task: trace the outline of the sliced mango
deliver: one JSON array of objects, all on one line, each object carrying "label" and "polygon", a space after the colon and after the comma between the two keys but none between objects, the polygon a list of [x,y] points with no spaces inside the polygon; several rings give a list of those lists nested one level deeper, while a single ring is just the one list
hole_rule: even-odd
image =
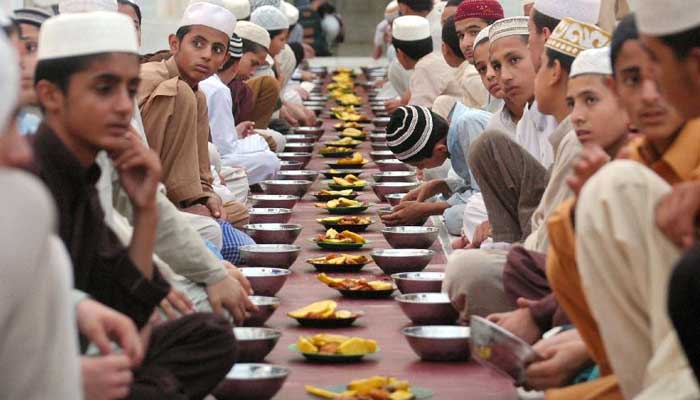
[{"label": "sliced mango", "polygon": [[301,336],[298,340],[297,342],[297,346],[300,352],[305,353],[318,353],[319,349],[312,341],[305,337]]}]

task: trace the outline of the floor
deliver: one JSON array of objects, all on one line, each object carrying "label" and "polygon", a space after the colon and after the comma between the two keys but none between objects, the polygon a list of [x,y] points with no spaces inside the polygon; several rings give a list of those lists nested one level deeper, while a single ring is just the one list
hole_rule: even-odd
[{"label": "floor", "polygon": [[[315,270],[305,260],[325,253],[310,242],[310,238],[324,230],[315,220],[323,213],[314,207],[314,198],[308,194],[295,208],[291,223],[298,223],[304,225],[304,230],[296,243],[303,248],[302,253],[292,268],[292,275],[278,295],[282,301],[282,305],[268,322],[267,326],[282,330],[283,336],[273,352],[267,357],[266,362],[290,367],[292,372],[285,385],[275,399],[284,400],[311,399],[304,391],[303,386],[309,384],[320,387],[345,384],[352,380],[377,375],[388,375],[410,380],[411,384],[432,390],[434,394],[433,399],[473,399],[512,400],[517,398],[516,391],[510,381],[473,362],[457,363],[431,363],[421,362],[411,349],[400,332],[401,328],[410,325],[410,321],[405,317],[394,300],[348,300],[316,280]],[[365,316],[358,321],[355,327],[349,329],[333,330],[333,333],[376,339],[381,349],[379,353],[370,357],[361,363],[344,365],[314,364],[305,361],[301,356],[288,350],[288,345],[296,342],[298,336],[324,332],[300,327],[285,314],[313,302],[331,298],[340,304],[339,308],[365,312]],[[366,212],[377,220],[365,235],[372,243],[370,248],[389,248],[380,232],[382,226],[375,214],[376,206]],[[433,248],[437,253],[427,271],[443,271],[446,261],[442,242],[436,242]],[[324,169],[326,160],[316,154],[306,169],[315,170]],[[337,121],[325,121],[326,132],[321,141],[337,137],[331,125]],[[361,272],[361,276],[381,276],[381,271],[375,266],[368,266]],[[365,201],[380,203],[369,187],[360,198]],[[370,150],[370,145],[367,141],[358,148],[367,157]],[[323,176],[314,185],[312,192],[323,188]],[[371,162],[366,168],[368,177],[376,168]],[[369,248],[361,251],[368,254]]]}]

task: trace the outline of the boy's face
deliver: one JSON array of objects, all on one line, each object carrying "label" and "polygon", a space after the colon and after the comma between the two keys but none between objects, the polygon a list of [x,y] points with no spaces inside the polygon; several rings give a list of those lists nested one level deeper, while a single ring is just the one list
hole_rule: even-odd
[{"label": "boy's face", "polygon": [[683,124],[684,119],[681,115],[661,94],[654,74],[655,64],[639,40],[628,40],[623,45],[614,66],[615,72],[615,90],[623,106],[627,111],[632,124],[643,134],[653,140],[662,140],[671,136]]},{"label": "boy's face", "polygon": [[170,35],[170,45],[171,51],[176,61],[179,71],[185,81],[192,86],[216,73],[228,58],[228,38],[225,33],[206,26],[194,25],[180,42],[175,35]]},{"label": "boy's face", "polygon": [[283,49],[287,42],[288,30],[286,30],[272,38],[271,37],[270,51],[270,55],[275,58]]},{"label": "boy's face", "polygon": [[16,117],[12,117],[7,127],[0,128],[0,168],[16,168],[21,169],[30,167],[32,161],[33,155],[31,148],[23,136],[19,132],[17,128],[17,122]]},{"label": "boy's face", "polygon": [[442,166],[447,159],[448,152],[446,142],[444,138],[434,146],[433,151],[430,157],[416,162],[407,163],[420,169],[427,169],[436,168]]},{"label": "boy's face", "polygon": [[37,62],[38,39],[40,30],[37,26],[29,24],[20,24],[21,30],[20,45],[20,49],[21,89],[20,104],[24,106],[37,104],[36,94],[34,88],[34,79]]},{"label": "boy's face", "polygon": [[139,75],[140,67],[138,56],[124,53],[112,53],[91,60],[85,69],[72,75],[65,92],[47,81],[38,82],[37,91],[48,118],[56,122],[64,132],[83,148],[96,152],[102,150],[112,151],[117,144],[124,140],[130,129],[130,123],[134,109],[134,100],[140,81]]},{"label": "boy's face", "polygon": [[265,55],[265,51],[260,51],[261,54],[258,54],[254,52],[250,52],[244,53],[241,59],[238,64],[237,78],[239,78],[243,80],[247,80],[252,78],[256,72],[257,68],[261,65],[261,56],[264,61]]},{"label": "boy's face", "polygon": [[447,44],[443,42],[441,48],[443,57],[445,61],[450,67],[455,68],[459,67],[464,61],[464,60],[458,57]]},{"label": "boy's face", "polygon": [[457,10],[458,6],[446,6],[441,17],[441,24],[444,26],[447,20],[448,19],[452,16],[456,15]]},{"label": "boy's face", "polygon": [[541,55],[544,51],[545,42],[546,42],[550,34],[549,29],[545,28],[539,34],[533,20],[534,8],[531,8],[528,23],[528,29],[529,33],[527,46],[530,52],[530,55],[536,71],[541,67]]},{"label": "boy's face", "polygon": [[534,97],[534,88],[535,70],[526,44],[521,36],[510,36],[499,39],[492,43],[490,49],[490,62],[495,72],[500,85],[503,90],[508,101],[518,106],[523,106]]},{"label": "boy's face", "polygon": [[541,53],[541,64],[540,68],[536,73],[534,85],[534,92],[538,107],[541,112],[548,115],[554,114],[561,102],[566,90],[566,73],[558,62],[551,63],[546,51]]},{"label": "boy's face", "polygon": [[506,96],[505,95],[496,76],[496,74],[489,61],[489,43],[487,40],[475,48],[474,53],[474,64],[481,78],[483,85],[487,89],[491,96],[501,99]]},{"label": "boy's face", "polygon": [[473,47],[475,39],[479,32],[488,26],[485,20],[478,18],[468,18],[455,23],[456,25],[457,33],[459,38],[460,48],[467,61],[473,64],[474,60]]},{"label": "boy's face", "polygon": [[660,85],[663,95],[688,119],[700,117],[700,97],[698,93],[700,89],[700,49],[695,47],[684,60],[678,59],[672,49],[659,39],[651,36],[641,35],[641,41],[651,56],[658,68],[654,68],[655,76]]},{"label": "boy's face", "polygon": [[118,12],[126,15],[131,18],[134,24],[137,33],[137,37],[139,45],[141,44],[141,24],[135,10],[133,6],[128,5],[124,4],[118,4]]},{"label": "boy's face", "polygon": [[612,148],[623,140],[628,133],[629,119],[626,112],[611,88],[611,78],[607,76],[590,74],[576,77],[568,81],[567,96],[566,102],[571,110],[571,121],[579,139],[583,144],[594,143],[607,150]]}]

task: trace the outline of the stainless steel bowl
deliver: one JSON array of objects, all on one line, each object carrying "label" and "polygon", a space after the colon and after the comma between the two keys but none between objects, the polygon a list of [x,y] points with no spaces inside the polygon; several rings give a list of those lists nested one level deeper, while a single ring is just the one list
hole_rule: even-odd
[{"label": "stainless steel bowl", "polygon": [[385,196],[386,199],[389,204],[393,207],[397,206],[406,195],[406,193],[393,193],[395,194],[390,194]]},{"label": "stainless steel bowl", "polygon": [[241,272],[249,281],[253,289],[255,295],[262,296],[275,296],[283,286],[291,273],[290,270],[278,268],[242,268]]},{"label": "stainless steel bowl", "polygon": [[377,127],[385,127],[389,125],[390,119],[389,117],[379,117],[381,118],[376,118],[372,120],[373,125]]},{"label": "stainless steel bowl", "polygon": [[300,196],[284,195],[272,195],[264,194],[262,195],[253,195],[249,196],[249,200],[254,208],[283,208],[292,209],[300,199]]},{"label": "stainless steel bowl", "polygon": [[250,224],[271,223],[287,223],[291,219],[292,213],[291,209],[281,208],[249,208]]},{"label": "stainless steel bowl", "polygon": [[265,358],[274,348],[282,334],[279,330],[255,327],[237,327],[233,328],[237,343],[236,363],[247,363],[262,362]]},{"label": "stainless steel bowl", "polygon": [[391,275],[391,276],[400,292],[404,294],[415,293],[437,293],[441,292],[442,283],[444,279],[445,274],[441,272],[405,272]]},{"label": "stainless steel bowl", "polygon": [[412,171],[390,171],[386,172],[381,172],[373,174],[372,176],[375,181],[379,183],[392,182],[416,182],[416,172]]},{"label": "stainless steel bowl", "polygon": [[417,188],[420,184],[419,182],[377,182],[372,185],[372,188],[380,201],[385,202],[386,200],[386,195],[397,193],[406,193],[412,190]]},{"label": "stainless steel bowl", "polygon": [[297,245],[277,244],[256,244],[254,245],[247,245],[240,248],[240,252],[245,264],[249,267],[263,267],[289,269],[297,259],[301,251],[301,247]]},{"label": "stainless steel bowl", "polygon": [[284,149],[285,152],[298,153],[312,153],[314,149],[314,143],[296,142],[287,142]]},{"label": "stainless steel bowl", "polygon": [[253,296],[249,296],[250,301],[258,307],[258,311],[251,314],[245,322],[245,326],[252,327],[256,327],[263,326],[266,322],[280,306],[280,300],[276,297]]},{"label": "stainless steel bowl", "polygon": [[302,162],[290,161],[280,161],[280,170],[284,171],[285,170],[298,170],[303,167],[303,163]]},{"label": "stainless steel bowl", "polygon": [[313,183],[312,181],[308,180],[267,180],[260,183],[266,194],[271,195],[292,195],[300,198],[304,196]]},{"label": "stainless steel bowl", "polygon": [[262,364],[236,364],[213,392],[214,396],[219,400],[269,400],[277,394],[284,384],[291,371],[289,368],[281,366]]},{"label": "stainless steel bowl", "polygon": [[371,142],[371,147],[373,151],[385,151],[389,150],[388,146],[386,142]]},{"label": "stainless steel bowl", "polygon": [[285,161],[297,161],[302,163],[302,168],[305,168],[308,163],[312,157],[312,153],[308,152],[284,152],[280,153],[276,153],[279,159]]},{"label": "stainless steel bowl", "polygon": [[389,244],[396,249],[429,249],[438,237],[439,229],[434,227],[410,226],[398,226],[396,227],[389,227],[382,230],[382,233]]},{"label": "stainless steel bowl", "polygon": [[319,115],[324,111],[325,107],[326,106],[306,106],[307,109],[314,112],[317,116]]},{"label": "stainless steel bowl", "polygon": [[324,131],[322,127],[298,127],[296,128],[292,128],[295,134],[309,134],[317,136],[317,137],[323,134]]},{"label": "stainless steel bowl", "polygon": [[327,102],[322,100],[306,100],[308,101],[303,101],[303,105],[306,106],[316,106],[321,107],[325,106]]},{"label": "stainless steel bowl", "polygon": [[271,224],[248,224],[244,226],[244,231],[258,244],[293,244],[300,234],[303,229],[301,225],[295,224]]},{"label": "stainless steel bowl", "polygon": [[404,272],[419,272],[426,268],[432,259],[435,253],[433,250],[423,249],[415,249],[404,248],[400,249],[376,249],[371,252],[371,256],[379,268],[387,275]]},{"label": "stainless steel bowl", "polygon": [[451,303],[449,296],[445,293],[414,293],[410,294],[403,294],[395,297],[405,315],[416,325],[449,325],[454,324],[458,317],[458,313]]},{"label": "stainless steel bowl", "polygon": [[395,159],[395,156],[393,152],[389,150],[382,150],[378,151],[372,151],[370,152],[370,156],[373,160],[377,161],[380,160],[384,160]]},{"label": "stainless steel bowl", "polygon": [[[387,215],[393,213],[393,206],[391,207],[384,207],[380,208],[377,210],[377,214],[380,218],[381,221],[382,216]],[[413,225],[409,225],[412,226],[418,226],[418,227],[422,226],[427,222],[428,218],[425,218],[417,222]],[[382,220],[385,226],[389,227],[394,226],[398,226],[398,225],[385,222]]]},{"label": "stainless steel bowl", "polygon": [[292,134],[285,136],[285,138],[287,140],[287,144],[294,143],[305,143],[312,144],[317,142],[318,140],[318,136],[316,135],[304,134]]},{"label": "stainless steel bowl", "polygon": [[296,170],[294,171],[281,171],[277,173],[277,178],[281,180],[293,180],[302,181],[307,180],[312,182],[316,180],[319,174],[317,171],[303,170]]},{"label": "stainless steel bowl", "polygon": [[412,349],[423,361],[467,361],[470,356],[470,327],[450,326],[432,325],[434,326],[421,326],[404,328],[402,331]]},{"label": "stainless steel bowl", "polygon": [[391,159],[387,160],[381,160],[375,161],[375,163],[379,169],[383,172],[392,171],[413,171],[416,169],[409,165],[404,163],[397,159]]}]

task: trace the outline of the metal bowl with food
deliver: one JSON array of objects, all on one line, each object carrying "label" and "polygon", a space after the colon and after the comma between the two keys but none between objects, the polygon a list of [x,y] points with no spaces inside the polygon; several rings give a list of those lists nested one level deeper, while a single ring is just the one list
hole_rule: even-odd
[{"label": "metal bowl with food", "polygon": [[390,275],[391,276],[397,287],[402,294],[417,293],[437,293],[441,292],[442,285],[445,275],[443,272],[403,272]]},{"label": "metal bowl with food", "polygon": [[372,251],[371,255],[376,264],[385,274],[390,275],[403,272],[418,272],[424,270],[435,255],[434,250],[415,248],[417,249],[404,248],[399,249],[377,249]]},{"label": "metal bowl with food", "polygon": [[244,259],[243,264],[249,267],[257,267],[278,268],[289,269],[297,259],[301,251],[301,247],[297,245],[287,244],[255,244],[253,245],[247,245],[240,248],[241,257]]},{"label": "metal bowl with food", "polygon": [[380,117],[372,120],[373,125],[377,127],[385,127],[389,125],[390,119],[389,117]]},{"label": "metal bowl with food", "polygon": [[420,182],[377,182],[372,184],[372,188],[375,193],[380,200],[380,201],[385,202],[386,200],[386,195],[398,193],[406,193],[420,186]]},{"label": "metal bowl with food", "polygon": [[441,325],[417,326],[404,328],[402,332],[411,347],[420,358],[425,361],[467,361],[470,357],[470,340],[471,336],[469,327]]},{"label": "metal bowl with food", "polygon": [[300,198],[304,196],[314,182],[308,180],[267,180],[260,183],[266,195],[289,195],[296,196]]},{"label": "metal bowl with food", "polygon": [[378,183],[393,182],[405,182],[412,183],[416,182],[416,171],[390,171],[388,172],[380,172],[372,174],[372,178]]},{"label": "metal bowl with food", "polygon": [[292,161],[280,161],[280,169],[281,171],[290,170],[298,170],[302,168],[303,167],[303,163],[302,162]]},{"label": "metal bowl with food", "polygon": [[245,363],[262,362],[269,353],[273,350],[282,334],[280,330],[266,328],[254,327],[235,327],[233,329],[237,344],[236,357],[236,363]]},{"label": "metal bowl with food", "polygon": [[371,158],[376,161],[383,160],[395,159],[395,156],[393,152],[389,150],[382,150],[378,151],[372,151],[369,153]]},{"label": "metal bowl with food", "polygon": [[370,141],[373,143],[386,143],[387,141],[387,134],[385,133],[373,133],[369,135]]},{"label": "metal bowl with food", "polygon": [[446,293],[414,293],[410,294],[403,294],[395,297],[405,315],[416,325],[450,325],[455,323],[458,317],[458,313],[452,304],[449,297]]},{"label": "metal bowl with food", "polygon": [[294,142],[287,142],[284,149],[285,152],[296,153],[312,153],[315,147],[314,143]]},{"label": "metal bowl with food", "polygon": [[318,141],[318,136],[309,134],[292,134],[284,136],[288,144],[293,143],[300,143],[313,144]]},{"label": "metal bowl with food", "polygon": [[277,297],[254,296],[249,296],[249,300],[258,307],[258,311],[252,312],[244,322],[244,326],[253,327],[262,327],[280,306],[280,301]]},{"label": "metal bowl with food", "polygon": [[397,159],[389,159],[385,160],[381,160],[375,161],[375,163],[379,169],[383,172],[392,171],[415,171],[415,168]]},{"label": "metal bowl with food", "polygon": [[277,175],[277,179],[281,180],[285,180],[304,181],[304,180],[314,182],[320,174],[316,171],[306,170],[294,170],[292,171],[279,171]]},{"label": "metal bowl with food", "polygon": [[268,224],[248,224],[243,227],[245,232],[258,244],[293,244],[300,234],[303,229],[301,225],[295,224],[276,224],[270,223]]},{"label": "metal bowl with food", "polygon": [[284,152],[276,154],[279,159],[285,161],[297,161],[302,163],[302,168],[305,168],[307,164],[308,164],[312,157],[312,153],[308,152]]},{"label": "metal bowl with food", "polygon": [[254,294],[260,296],[274,296],[281,290],[291,273],[288,269],[274,268],[241,268],[241,272],[249,281],[253,289]]},{"label": "metal bowl with food", "polygon": [[396,227],[387,227],[382,230],[382,234],[389,244],[395,249],[429,249],[438,238],[439,229],[434,227],[406,226],[398,226]]},{"label": "metal bowl with food", "polygon": [[291,371],[289,368],[281,366],[262,364],[235,364],[231,370],[220,384],[213,390],[213,395],[219,400],[267,400],[271,399],[280,391]]},{"label": "metal bowl with food", "polygon": [[386,199],[389,204],[393,207],[394,207],[401,203],[401,202],[406,195],[406,193],[393,193],[395,194],[390,194],[385,196]]},{"label": "metal bowl with food", "polygon": [[250,218],[249,223],[253,224],[266,223],[287,223],[291,219],[292,213],[291,209],[281,208],[249,208],[249,214]]},{"label": "metal bowl with food", "polygon": [[371,146],[373,151],[385,151],[389,150],[389,148],[386,142],[371,142]]},{"label": "metal bowl with food", "polygon": [[287,195],[273,195],[263,194],[261,195],[253,195],[249,196],[249,200],[254,208],[280,208],[293,209],[293,208],[299,200],[301,198],[299,196]]}]

